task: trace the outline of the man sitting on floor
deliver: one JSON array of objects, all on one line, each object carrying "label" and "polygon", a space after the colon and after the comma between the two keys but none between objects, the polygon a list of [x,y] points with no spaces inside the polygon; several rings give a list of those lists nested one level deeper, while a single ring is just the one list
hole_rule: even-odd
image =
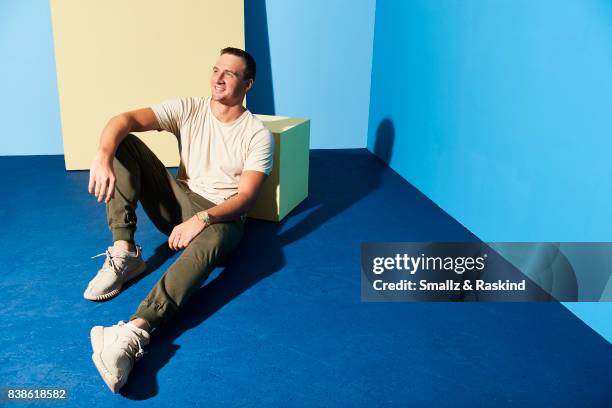
[{"label": "man sitting on floor", "polygon": [[[83,293],[88,300],[106,300],[118,294],[126,282],[142,274],[145,269],[140,247],[134,240],[137,219],[135,211],[138,201],[156,227],[168,236],[168,245],[172,250],[185,249],[159,280],[127,322],[122,320],[110,327],[96,326],[91,329],[92,358],[101,376],[115,394],[125,384],[135,361],[143,356],[143,347],[149,343],[151,332],[172,317],[207,278],[213,269],[237,247],[242,237],[245,218],[272,167],[274,139],[263,123],[241,104],[252,86],[255,76],[255,61],[243,50],[229,47],[223,49],[213,69],[211,80],[211,97],[187,97],[165,101],[154,106],[124,113],[112,118],[103,130],[98,150],[91,167],[88,190],[100,201],[105,200],[108,225],[112,233],[113,245],[107,249],[105,263]],[[181,162],[176,178],[169,173],[162,163],[142,141],[129,132],[164,130],[178,136]]]}]

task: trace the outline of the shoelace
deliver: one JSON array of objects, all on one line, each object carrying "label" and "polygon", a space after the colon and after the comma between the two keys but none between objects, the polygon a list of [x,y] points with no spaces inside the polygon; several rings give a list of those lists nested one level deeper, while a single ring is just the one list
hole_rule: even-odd
[{"label": "shoelace", "polygon": [[[134,356],[136,362],[141,359],[146,352],[143,349],[137,335],[133,336],[135,337],[130,337],[126,336],[127,341],[126,344],[130,353]],[[118,322],[117,326],[122,326],[126,325],[126,322],[122,320]]]},{"label": "shoelace", "polygon": [[110,252],[110,248],[103,253],[98,254],[90,258],[93,259],[102,256],[106,255],[105,265],[110,265],[115,273],[118,274],[119,272],[119,265],[116,264],[114,259]]},{"label": "shoelace", "polygon": [[[120,269],[121,265],[116,264],[115,259],[110,253],[111,247],[109,247],[104,253],[100,253],[90,258],[92,259],[106,255],[107,259],[105,261],[105,265],[110,265],[115,273],[115,274],[119,274]],[[121,257],[118,258],[121,259]]]}]

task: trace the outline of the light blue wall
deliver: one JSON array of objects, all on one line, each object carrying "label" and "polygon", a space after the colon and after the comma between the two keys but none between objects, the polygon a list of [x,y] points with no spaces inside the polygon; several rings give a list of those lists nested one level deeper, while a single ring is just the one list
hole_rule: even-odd
[{"label": "light blue wall", "polygon": [[[478,0],[414,0],[407,2],[379,0],[377,4],[368,143],[368,148],[389,159],[389,165],[484,241],[612,241],[612,159],[612,2],[603,0]],[[594,323],[612,320],[612,304],[596,304],[594,309],[581,305],[580,316]]]},{"label": "light blue wall", "polygon": [[45,0],[30,0],[8,1],[0,0],[0,114],[2,125],[2,134],[0,138],[0,155],[64,154],[60,126],[60,122],[49,2]]},{"label": "light blue wall", "polygon": [[611,240],[612,167],[610,157],[612,144],[612,2],[601,0],[543,0],[437,1],[419,0],[396,2],[382,0],[378,2],[368,148],[373,149],[377,124],[389,117],[395,126],[396,140],[391,160],[392,167],[483,240],[532,240],[536,241]]},{"label": "light blue wall", "polygon": [[275,114],[311,118],[311,148],[363,148],[366,143],[367,133],[375,4],[375,0],[291,0],[267,0],[266,5]]}]

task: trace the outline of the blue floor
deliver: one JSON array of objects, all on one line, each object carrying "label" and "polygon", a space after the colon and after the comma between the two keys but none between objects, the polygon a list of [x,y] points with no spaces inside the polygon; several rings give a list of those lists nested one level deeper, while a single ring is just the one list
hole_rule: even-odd
[{"label": "blue floor", "polygon": [[63,387],[69,390],[69,405],[173,407],[182,406],[362,406],[612,406],[612,346],[560,304],[398,303],[361,303],[359,260],[361,241],[445,241],[477,239],[472,234],[364,149],[311,151],[310,197],[280,224],[249,220],[242,244],[224,270],[218,269],[179,314],[180,318],[159,330],[119,396],[111,394],[91,362],[89,328],[97,324],[109,325],[128,318],[177,254],[166,252],[166,241],[139,210],[138,238],[151,272],[109,302],[95,303],[82,299],[82,291],[100,266],[101,258],[89,258],[105,250],[110,238],[103,206],[86,193],[88,172],[65,172],[62,156],[0,157],[1,229],[0,387]]}]

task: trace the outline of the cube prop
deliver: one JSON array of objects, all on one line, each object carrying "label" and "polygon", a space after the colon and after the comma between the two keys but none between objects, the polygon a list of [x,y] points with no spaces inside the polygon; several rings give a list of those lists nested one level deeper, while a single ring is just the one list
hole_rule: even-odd
[{"label": "cube prop", "polygon": [[273,169],[263,186],[255,205],[247,215],[253,218],[275,221],[280,221],[303,200],[307,197],[308,191],[310,121],[306,119],[263,115],[256,115],[273,134],[275,142]]}]

